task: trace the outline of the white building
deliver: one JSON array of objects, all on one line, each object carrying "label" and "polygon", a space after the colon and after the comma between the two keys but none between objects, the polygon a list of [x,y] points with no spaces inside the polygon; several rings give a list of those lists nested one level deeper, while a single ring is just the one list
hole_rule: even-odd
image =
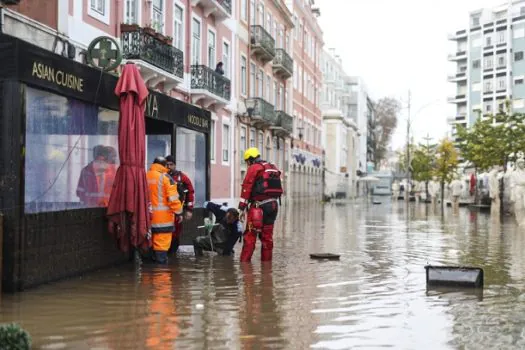
[{"label": "white building", "polygon": [[347,83],[348,77],[344,71],[341,58],[335,54],[335,50],[331,49],[327,52],[323,52],[322,64],[323,78],[324,83],[322,91],[321,108],[323,115],[323,143],[325,150],[325,195],[334,198],[347,198],[356,196],[357,179],[358,161],[359,135],[356,120],[351,117],[352,96],[351,85]]}]

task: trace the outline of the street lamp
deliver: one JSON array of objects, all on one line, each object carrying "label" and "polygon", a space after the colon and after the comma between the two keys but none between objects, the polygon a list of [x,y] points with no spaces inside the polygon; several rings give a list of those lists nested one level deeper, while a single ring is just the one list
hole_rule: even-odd
[{"label": "street lamp", "polygon": [[241,113],[237,114],[238,117],[241,122],[245,124],[250,124],[250,122],[252,118],[254,112],[257,107],[257,100],[252,98],[250,99],[245,99],[244,102],[246,110],[246,113],[241,114]]}]

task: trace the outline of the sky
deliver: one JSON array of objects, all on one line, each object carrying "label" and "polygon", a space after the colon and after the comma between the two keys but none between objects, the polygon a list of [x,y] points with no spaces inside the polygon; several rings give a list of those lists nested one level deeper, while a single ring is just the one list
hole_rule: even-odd
[{"label": "sky", "polygon": [[408,91],[411,91],[411,133],[417,143],[428,135],[436,141],[444,137],[448,129],[446,119],[454,115],[455,110],[454,105],[446,103],[447,97],[455,95],[455,84],[447,82],[447,76],[455,73],[456,66],[447,60],[447,55],[456,51],[454,42],[447,40],[448,34],[467,28],[469,21],[469,12],[481,8],[489,8],[504,4],[507,0],[315,0],[316,5],[321,11],[319,22],[324,33],[325,49],[334,48],[341,57],[345,71],[349,75],[361,76],[364,80],[370,95],[374,100],[387,96],[400,99],[404,108],[398,117],[398,126],[392,138],[392,146],[394,150],[406,144]]}]

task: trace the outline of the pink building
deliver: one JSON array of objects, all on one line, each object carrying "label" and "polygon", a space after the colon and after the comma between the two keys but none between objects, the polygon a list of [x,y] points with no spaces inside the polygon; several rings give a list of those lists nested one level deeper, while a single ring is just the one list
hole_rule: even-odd
[{"label": "pink building", "polygon": [[[121,39],[121,47],[125,60],[134,62],[140,69],[143,77],[149,87],[158,91],[208,110],[212,113],[210,149],[211,167],[211,200],[226,201],[232,197],[232,184],[229,180],[233,163],[233,130],[232,109],[230,104],[232,88],[231,80],[232,74],[232,30],[225,24],[232,19],[232,0],[68,0],[69,26],[68,24],[69,37],[86,47],[97,35],[108,35]],[[194,158],[194,150],[187,145],[195,142],[195,136],[182,130],[177,132],[177,161],[180,169],[189,173],[190,178],[194,178],[199,170],[192,165]],[[216,66],[219,62],[223,62],[223,75],[215,72]]]},{"label": "pink building", "polygon": [[235,197],[239,196],[241,183],[246,171],[246,166],[243,160],[244,151],[250,147],[258,147],[264,159],[275,163],[286,175],[287,151],[290,146],[290,135],[293,130],[293,118],[291,114],[291,78],[293,74],[293,61],[291,53],[292,14],[283,0],[272,1],[266,0],[237,0],[238,36],[238,73],[236,82],[238,102],[236,141],[237,148],[235,176]]}]

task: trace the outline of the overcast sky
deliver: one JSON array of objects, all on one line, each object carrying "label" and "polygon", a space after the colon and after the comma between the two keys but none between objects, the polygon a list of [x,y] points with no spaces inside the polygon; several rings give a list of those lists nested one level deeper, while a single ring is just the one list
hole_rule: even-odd
[{"label": "overcast sky", "polygon": [[[447,96],[455,95],[455,85],[447,82],[447,75],[455,73],[455,65],[447,61],[447,55],[455,50],[454,43],[447,40],[448,34],[467,27],[470,11],[505,4],[507,0],[316,0],[316,4],[321,10],[320,24],[324,32],[325,48],[334,48],[342,58],[346,74],[362,76],[373,99],[388,96],[402,98],[405,106],[409,88],[412,93],[412,132],[417,142],[428,134],[435,139],[443,137],[447,130],[446,117],[454,115],[454,107],[446,103]],[[398,119],[398,126],[392,143],[395,150],[406,142],[406,128],[407,114],[405,108]]]}]

